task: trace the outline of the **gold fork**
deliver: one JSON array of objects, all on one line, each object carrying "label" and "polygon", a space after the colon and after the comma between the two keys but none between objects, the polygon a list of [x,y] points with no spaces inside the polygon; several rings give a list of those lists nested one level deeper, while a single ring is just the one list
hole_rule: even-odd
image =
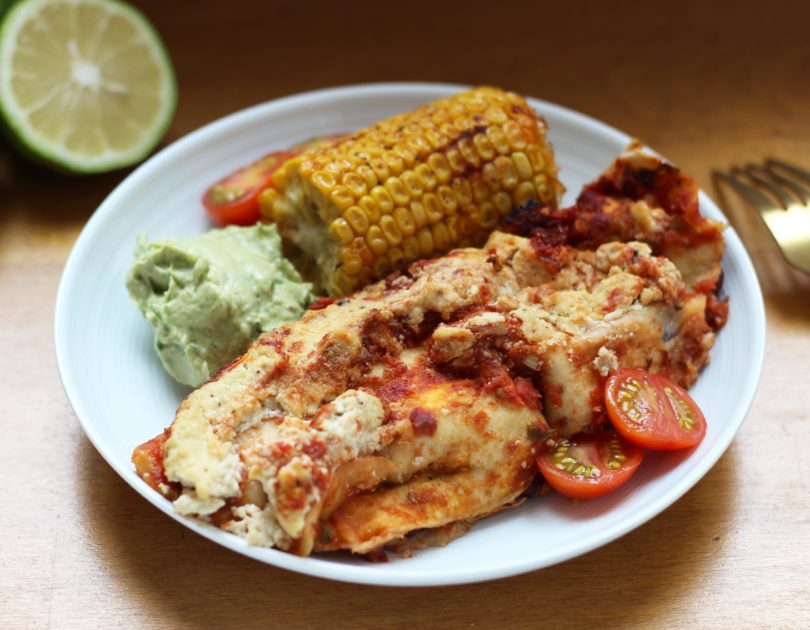
[{"label": "gold fork", "polygon": [[743,199],[759,213],[789,263],[806,273],[810,273],[810,172],[779,160],[769,159],[762,165],[748,165],[742,168],[735,167],[728,173],[713,170],[712,175],[716,189],[721,190],[721,184],[726,184],[736,191]]}]

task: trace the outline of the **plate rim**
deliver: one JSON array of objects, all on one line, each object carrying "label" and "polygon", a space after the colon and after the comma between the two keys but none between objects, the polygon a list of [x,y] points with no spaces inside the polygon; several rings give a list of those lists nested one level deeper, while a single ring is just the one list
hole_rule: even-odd
[{"label": "plate rim", "polygon": [[[703,190],[699,191],[700,209],[728,223],[724,233],[728,257],[732,254],[743,282],[750,290],[747,295],[750,314],[756,329],[749,355],[753,369],[747,372],[749,382],[744,383],[732,430],[727,430],[715,451],[702,457],[686,483],[673,486],[634,515],[602,531],[586,544],[572,544],[555,550],[541,559],[526,559],[493,568],[475,571],[450,569],[440,574],[435,571],[378,572],[368,567],[295,556],[278,550],[252,547],[236,536],[223,536],[224,532],[210,525],[176,514],[168,501],[143,484],[133,484],[130,473],[106,447],[89,419],[77,392],[73,376],[67,368],[66,341],[70,289],[77,280],[77,266],[83,250],[92,242],[102,223],[102,219],[114,209],[118,200],[176,154],[205,142],[208,135],[234,125],[244,125],[277,109],[283,109],[299,104],[318,105],[341,97],[386,96],[412,96],[415,91],[436,98],[472,87],[464,84],[423,82],[379,82],[346,85],[307,91],[274,99],[239,110],[210,122],[175,140],[138,166],[110,192],[92,214],[72,247],[59,282],[54,312],[54,346],[60,379],[67,398],[82,429],[99,454],[128,485],[171,518],[215,543],[260,562],[312,576],[346,582],[382,586],[436,586],[473,583],[508,577],[551,566],[586,553],[614,541],[652,519],[684,495],[700,481],[726,451],[748,415],[762,374],[766,333],[764,301],[753,264],[738,235],[722,212]],[[632,138],[627,134],[597,119],[569,108],[542,99],[527,97],[532,106],[564,118],[578,126],[594,130],[626,145]],[[260,558],[250,552],[258,548],[270,558]]]}]

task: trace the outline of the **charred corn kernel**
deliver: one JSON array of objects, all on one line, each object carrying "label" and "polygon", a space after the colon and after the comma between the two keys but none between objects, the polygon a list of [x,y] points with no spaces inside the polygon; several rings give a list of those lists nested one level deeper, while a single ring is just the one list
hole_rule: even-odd
[{"label": "charred corn kernel", "polygon": [[425,257],[430,255],[435,252],[435,249],[431,231],[427,226],[417,231],[416,236],[420,250],[421,256]]},{"label": "charred corn kernel", "polygon": [[346,219],[340,218],[333,221],[330,226],[329,232],[333,239],[344,245],[349,244],[354,237],[354,234]]},{"label": "charred corn kernel", "polygon": [[404,186],[409,196],[413,199],[418,200],[425,193],[421,183],[420,178],[416,175],[414,171],[410,170],[405,172],[400,176],[400,180]]},{"label": "charred corn kernel", "polygon": [[375,255],[382,255],[388,250],[388,242],[379,225],[372,225],[366,234],[365,238],[368,245]]},{"label": "charred corn kernel", "polygon": [[416,226],[413,218],[410,212],[406,208],[400,207],[395,209],[393,214],[396,225],[403,237],[411,236],[416,231]]},{"label": "charred corn kernel", "polygon": [[441,203],[436,194],[429,193],[423,196],[423,205],[428,223],[434,223],[438,221],[443,217],[443,213]]},{"label": "charred corn kernel", "polygon": [[344,218],[349,224],[356,235],[363,235],[369,230],[369,224],[367,214],[358,206],[349,207],[344,214]]},{"label": "charred corn kernel", "polygon": [[[420,164],[413,170],[419,178],[421,184],[425,191],[430,191],[434,190],[438,183],[443,180],[439,178],[428,164]],[[449,164],[448,169],[449,171]]]},{"label": "charred corn kernel", "polygon": [[511,190],[516,187],[519,181],[517,171],[511,159],[505,156],[499,156],[494,162],[502,187],[507,190]]},{"label": "charred corn kernel", "polygon": [[445,223],[440,222],[433,225],[431,231],[436,249],[445,250],[450,246],[450,236]]},{"label": "charred corn kernel", "polygon": [[394,218],[390,215],[384,215],[381,219],[379,225],[380,228],[389,245],[392,246],[398,245],[402,239],[402,235],[397,226]]},{"label": "charred corn kernel", "polygon": [[464,138],[458,142],[458,147],[460,152],[465,161],[470,165],[477,168],[481,163],[481,159],[478,153],[476,146],[471,138]]},{"label": "charred corn kernel", "polygon": [[512,192],[512,200],[515,207],[521,206],[528,202],[531,199],[537,199],[537,194],[534,186],[531,181],[522,181]]},{"label": "charred corn kernel", "polygon": [[315,270],[317,288],[337,296],[420,257],[437,256],[456,246],[482,243],[501,218],[533,196],[553,206],[561,189],[551,151],[545,137],[545,123],[535,116],[522,96],[483,86],[421,107],[413,112],[399,114],[339,140],[313,147],[284,163],[274,178],[274,193],[264,192],[259,199],[262,217],[276,221],[283,238],[302,252],[304,268]]},{"label": "charred corn kernel", "polygon": [[410,202],[410,194],[399,178],[395,177],[389,177],[385,183],[385,187],[388,191],[392,199],[396,205],[404,205]]},{"label": "charred corn kernel", "polygon": [[452,174],[451,168],[445,156],[440,153],[433,153],[428,159],[427,164],[435,180],[441,183],[446,183],[451,180]]},{"label": "charred corn kernel", "polygon": [[508,214],[513,207],[513,201],[511,196],[507,192],[501,191],[492,196],[492,200],[494,205],[501,216]]},{"label": "charred corn kernel", "polygon": [[401,247],[407,262],[410,262],[418,259],[420,254],[420,249],[418,241],[415,236],[410,236],[402,240]]},{"label": "charred corn kernel", "polygon": [[387,189],[382,186],[376,186],[370,191],[370,195],[377,205],[381,213],[386,214],[392,212],[395,206],[390,194]]},{"label": "charred corn kernel", "polygon": [[358,203],[359,207],[365,212],[370,224],[376,224],[381,216],[381,212],[376,202],[369,196],[363,196]]}]

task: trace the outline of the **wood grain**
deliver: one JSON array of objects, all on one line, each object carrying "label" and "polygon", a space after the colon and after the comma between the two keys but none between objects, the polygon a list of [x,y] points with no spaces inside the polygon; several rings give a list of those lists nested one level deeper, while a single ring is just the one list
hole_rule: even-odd
[{"label": "wood grain", "polygon": [[[0,400],[4,404],[0,422],[0,627],[355,627],[611,627],[800,628],[810,626],[810,486],[810,463],[804,442],[810,418],[810,279],[788,268],[765,232],[744,209],[729,203],[729,214],[752,252],[767,300],[768,342],[762,380],[750,415],[728,452],[697,486],[664,513],[618,541],[585,556],[542,571],[485,584],[433,589],[386,589],[329,582],[278,570],[239,556],[198,537],[155,510],[119,479],[84,437],[61,388],[53,354],[52,315],[59,276],[71,246],[88,216],[127,172],[89,178],[68,178],[24,163],[0,146]],[[179,75],[180,103],[167,142],[231,111],[292,92],[339,84],[388,80],[427,80],[498,84],[577,109],[639,136],[695,176],[711,195],[710,169],[773,155],[810,166],[809,4],[785,2],[567,3],[435,3],[199,2],[185,4],[143,0],[137,3],[163,34]]]}]

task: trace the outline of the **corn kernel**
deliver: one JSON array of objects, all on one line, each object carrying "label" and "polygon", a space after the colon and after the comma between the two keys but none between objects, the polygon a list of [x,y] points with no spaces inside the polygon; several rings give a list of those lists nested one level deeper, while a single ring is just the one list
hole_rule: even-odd
[{"label": "corn kernel", "polygon": [[519,180],[515,167],[511,159],[505,156],[499,156],[494,162],[500,178],[502,187],[507,190],[511,190],[517,186]]},{"label": "corn kernel", "polygon": [[379,226],[390,246],[398,245],[402,240],[402,235],[398,228],[394,219],[391,215],[385,215],[380,218]]},{"label": "corn kernel", "polygon": [[509,121],[503,125],[504,134],[506,134],[507,140],[512,149],[517,151],[521,151],[526,148],[527,144],[526,138],[523,130],[520,125],[513,121]]},{"label": "corn kernel", "polygon": [[389,260],[391,264],[392,268],[397,269],[401,267],[405,260],[405,256],[402,249],[398,247],[394,247],[389,250],[388,255]]},{"label": "corn kernel", "polygon": [[528,156],[523,152],[516,152],[512,154],[512,161],[520,180],[523,181],[529,180],[533,174],[533,170]]},{"label": "corn kernel", "polygon": [[451,167],[443,154],[439,153],[434,153],[428,158],[427,163],[434,177],[434,179],[441,183],[446,183],[451,180],[452,174]]},{"label": "corn kernel", "polygon": [[483,161],[487,162],[495,158],[496,152],[492,144],[485,133],[478,133],[472,138],[480,157]]},{"label": "corn kernel", "polygon": [[401,234],[405,237],[411,236],[416,230],[416,226],[410,212],[405,207],[397,207],[393,214],[396,224]]},{"label": "corn kernel", "polygon": [[367,193],[368,187],[365,180],[357,171],[347,173],[343,176],[342,181],[343,185],[358,199]]},{"label": "corn kernel", "polygon": [[386,181],[391,174],[387,164],[381,157],[374,157],[369,160],[369,165],[380,182]]},{"label": "corn kernel", "polygon": [[517,186],[512,193],[512,197],[515,207],[519,207],[525,204],[531,199],[536,199],[537,196],[534,185],[531,181],[524,181]]},{"label": "corn kernel", "polygon": [[458,201],[451,187],[443,185],[437,188],[436,193],[442,206],[445,215],[454,213],[458,208]]},{"label": "corn kernel", "polygon": [[504,155],[511,152],[511,148],[501,127],[493,125],[487,128],[486,133],[494,148],[499,154]]},{"label": "corn kernel", "polygon": [[392,212],[395,206],[390,194],[383,186],[376,186],[370,191],[370,195],[380,209],[381,213],[386,214]]},{"label": "corn kernel", "polygon": [[375,224],[380,220],[381,212],[375,200],[368,195],[361,198],[358,203],[360,207],[365,213],[371,225]]},{"label": "corn kernel", "polygon": [[501,182],[498,170],[493,162],[487,162],[484,166],[481,172],[481,176],[486,186],[494,190],[500,189]]},{"label": "corn kernel", "polygon": [[402,158],[395,153],[388,150],[384,155],[383,158],[387,165],[392,176],[397,176],[404,170],[404,162]]},{"label": "corn kernel", "polygon": [[281,197],[280,193],[274,188],[266,188],[259,194],[258,199],[261,215],[266,218],[272,218],[273,214],[273,206]]},{"label": "corn kernel", "polygon": [[391,266],[387,256],[383,255],[375,259],[372,265],[374,272],[374,276],[378,278],[382,278],[389,274],[391,270]]},{"label": "corn kernel", "polygon": [[342,244],[347,245],[354,238],[354,234],[346,219],[338,218],[333,221],[330,225],[329,231],[332,238]]},{"label": "corn kernel", "polygon": [[429,227],[424,227],[417,232],[415,236],[416,236],[419,246],[421,256],[425,257],[431,255],[435,250],[432,234]]},{"label": "corn kernel", "polygon": [[470,138],[464,138],[458,142],[458,147],[460,152],[465,161],[469,164],[475,167],[479,166],[481,162],[481,158],[478,154],[475,144]]},{"label": "corn kernel", "polygon": [[354,204],[356,199],[349,188],[345,186],[337,186],[332,191],[330,195],[330,199],[338,208],[341,212],[344,211]]},{"label": "corn kernel", "polygon": [[427,224],[427,219],[423,203],[420,201],[412,201],[409,206],[410,213],[414,221],[415,227],[417,230],[423,227]]},{"label": "corn kernel", "polygon": [[353,206],[345,210],[344,217],[351,227],[355,234],[364,235],[367,231],[369,227],[368,219],[364,211],[359,206]]},{"label": "corn kernel", "polygon": [[371,225],[369,228],[365,236],[365,240],[374,254],[381,255],[387,251],[388,247],[388,242],[383,233],[379,225]]},{"label": "corn kernel", "polygon": [[464,237],[469,238],[478,231],[479,227],[478,222],[474,218],[466,216],[461,216],[459,220],[459,231],[463,238]]},{"label": "corn kernel", "polygon": [[497,124],[501,124],[505,122],[508,118],[506,114],[503,109],[495,105],[494,105],[487,108],[485,112],[486,118],[492,123]]},{"label": "corn kernel", "polygon": [[487,201],[480,204],[480,222],[481,226],[488,230],[493,229],[497,224],[500,217],[494,205]]},{"label": "corn kernel", "polygon": [[390,177],[385,182],[385,188],[387,189],[396,205],[404,205],[410,202],[410,194],[398,177]]},{"label": "corn kernel", "polygon": [[316,171],[312,177],[312,180],[316,187],[324,193],[327,194],[337,185],[337,180],[334,174],[324,171]]},{"label": "corn kernel", "polygon": [[[414,172],[419,178],[421,185],[425,191],[432,191],[437,185],[440,180],[439,179],[432,168],[427,164],[423,163],[415,167]],[[449,171],[449,164],[448,169]]]},{"label": "corn kernel", "polygon": [[415,236],[409,236],[403,240],[401,247],[406,261],[409,262],[413,261],[419,258],[420,249],[418,241]]},{"label": "corn kernel", "polygon": [[445,223],[446,223],[451,245],[452,246],[458,243],[460,239],[459,230],[459,216],[455,214],[451,216],[446,218]]},{"label": "corn kernel", "polygon": [[447,151],[446,156],[448,162],[453,172],[457,174],[462,174],[466,169],[466,164],[461,153],[458,149],[453,148]]},{"label": "corn kernel", "polygon": [[412,151],[402,144],[398,144],[393,147],[393,150],[403,161],[404,168],[411,168],[415,162],[415,156]]},{"label": "corn kernel", "polygon": [[493,204],[501,216],[504,216],[510,212],[513,206],[512,203],[512,197],[506,192],[500,191],[494,195],[492,199]]},{"label": "corn kernel", "polygon": [[438,222],[432,226],[432,231],[433,241],[436,248],[441,251],[446,250],[450,244],[450,237],[446,225],[442,222]]},{"label": "corn kernel", "polygon": [[421,184],[420,179],[415,173],[416,172],[410,170],[405,172],[400,176],[400,180],[405,187],[408,193],[412,199],[419,199],[424,192],[424,190]]},{"label": "corn kernel", "polygon": [[356,285],[356,280],[348,276],[341,268],[336,271],[332,280],[335,290],[340,294],[346,294],[351,292]]},{"label": "corn kernel", "polygon": [[469,182],[466,178],[456,178],[452,180],[451,186],[460,206],[466,205],[472,202],[473,199],[472,194],[472,188]]},{"label": "corn kernel", "polygon": [[350,247],[344,247],[341,253],[342,264],[342,268],[345,273],[351,276],[357,275],[363,266],[362,261],[358,253]]},{"label": "corn kernel", "polygon": [[360,257],[364,267],[371,265],[375,257],[364,238],[359,236],[354,239],[350,245],[358,254]]},{"label": "corn kernel", "polygon": [[545,169],[545,160],[539,148],[536,145],[532,145],[526,148],[526,154],[530,161],[532,168],[536,173]]},{"label": "corn kernel", "polygon": [[471,180],[471,185],[473,193],[473,200],[478,203],[481,203],[489,198],[491,189],[486,183],[482,177],[476,177]]},{"label": "corn kernel", "polygon": [[438,221],[443,217],[443,213],[441,203],[436,195],[432,193],[426,193],[424,196],[422,201],[427,219],[428,223],[434,223]]}]

